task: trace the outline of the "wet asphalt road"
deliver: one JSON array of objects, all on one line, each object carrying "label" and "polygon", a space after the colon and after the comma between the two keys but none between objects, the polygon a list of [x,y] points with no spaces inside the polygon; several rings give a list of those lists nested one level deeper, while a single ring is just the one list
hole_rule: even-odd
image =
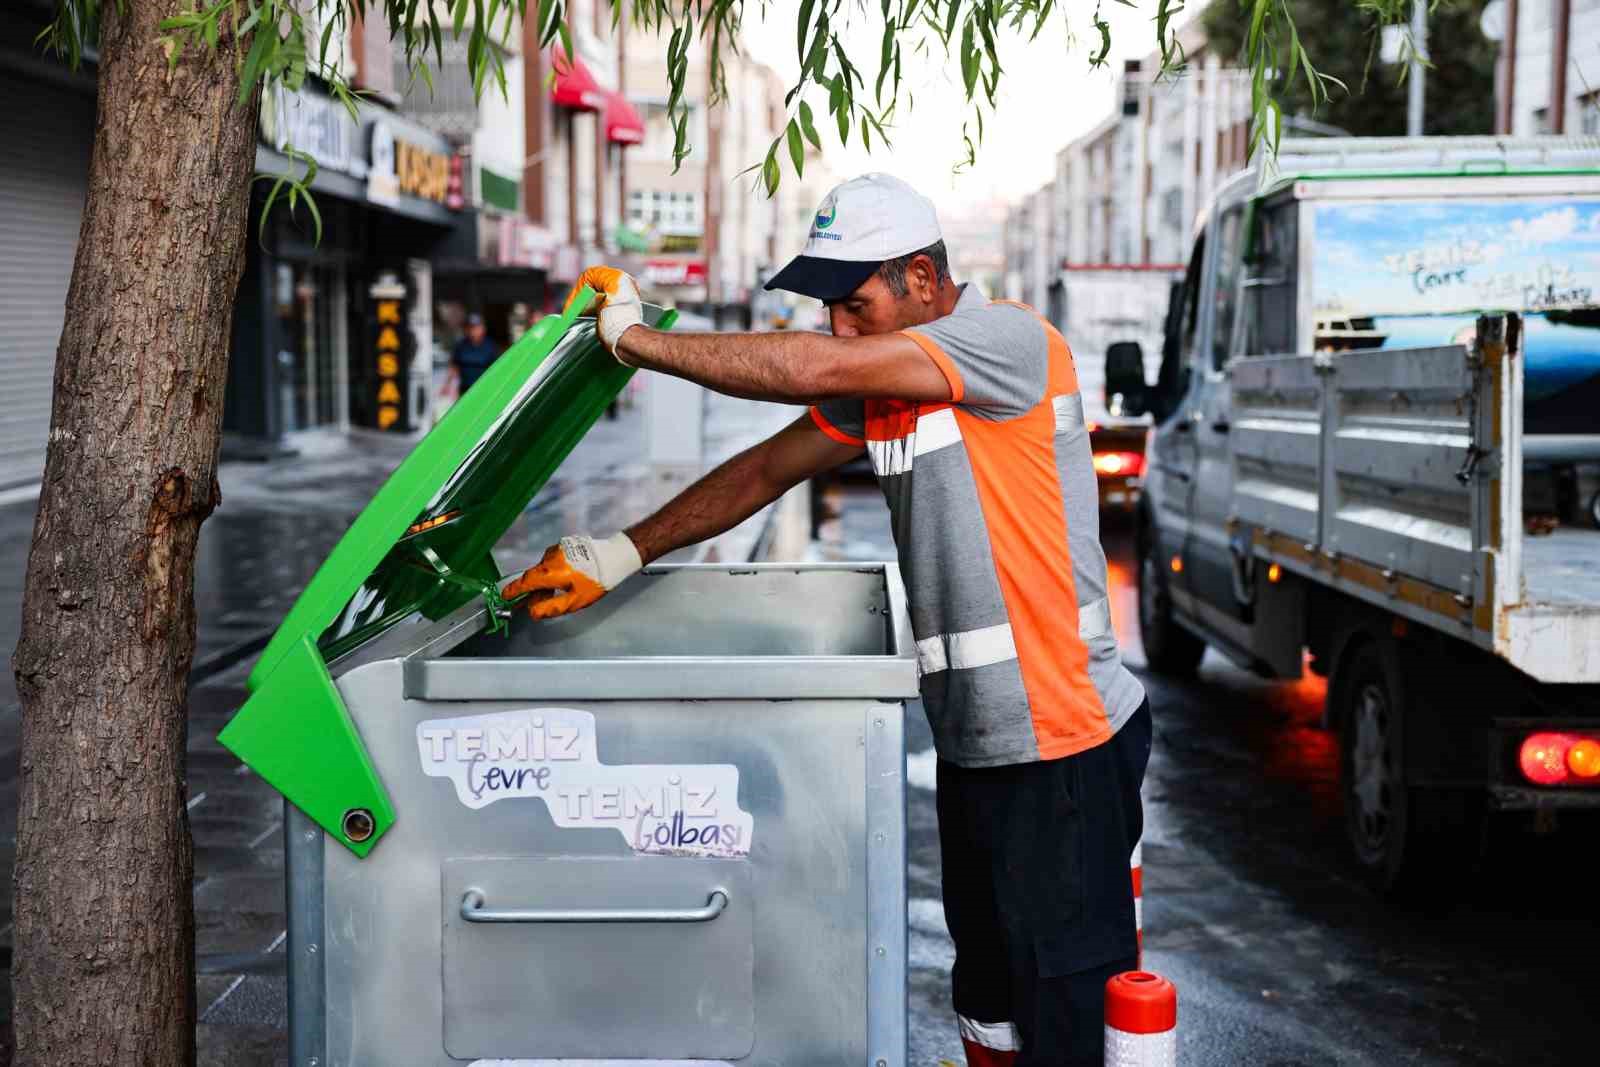
[{"label": "wet asphalt road", "polygon": [[[1319,727],[1324,684],[1313,676],[1294,684],[1263,681],[1209,652],[1196,679],[1177,682],[1148,673],[1138,638],[1131,535],[1125,523],[1109,521],[1102,535],[1111,561],[1113,613],[1126,660],[1148,688],[1155,715],[1155,748],[1146,781],[1144,963],[1179,987],[1180,1061],[1185,1067],[1261,1065],[1505,1065],[1600,1065],[1597,1031],[1600,894],[1592,874],[1595,833],[1535,837],[1520,827],[1502,827],[1491,859],[1447,896],[1408,910],[1393,906],[1367,888],[1345,852],[1339,803],[1337,738]],[[963,1062],[948,1003],[948,970],[953,954],[942,920],[930,733],[918,709],[908,717],[912,1012],[912,1065]],[[823,528],[823,554],[845,558],[885,558],[887,519],[871,486],[829,492],[837,517]]]}]

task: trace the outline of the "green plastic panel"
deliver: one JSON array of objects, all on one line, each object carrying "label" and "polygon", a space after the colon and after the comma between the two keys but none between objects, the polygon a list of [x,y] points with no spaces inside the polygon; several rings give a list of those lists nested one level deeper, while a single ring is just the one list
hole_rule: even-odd
[{"label": "green plastic panel", "polygon": [[[328,670],[328,664],[407,621],[437,619],[478,597],[500,607],[492,548],[631,377],[632,370],[617,363],[597,341],[592,320],[577,318],[594,296],[586,289],[565,314],[542,319],[500,357],[400,464],[332,550],[289,612],[249,675],[250,698],[219,735],[219,740],[330,834],[358,855],[366,855],[396,816]],[[355,809],[371,813],[371,836],[352,841],[345,833],[344,816]],[[647,322],[668,329],[677,313],[648,307]]]},{"label": "green plastic panel", "polygon": [[[267,684],[250,698],[221,733],[222,742],[297,807],[358,856],[365,856],[395,821],[395,813],[319,651],[309,637],[304,637],[280,659]],[[345,814],[365,811],[371,818],[370,834],[356,841],[346,835]]]}]

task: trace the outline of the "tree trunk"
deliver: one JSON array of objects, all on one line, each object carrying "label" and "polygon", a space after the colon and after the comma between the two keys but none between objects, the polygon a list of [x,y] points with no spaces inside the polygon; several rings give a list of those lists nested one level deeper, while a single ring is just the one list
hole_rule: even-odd
[{"label": "tree trunk", "polygon": [[27,570],[21,638],[14,661],[22,708],[20,803],[15,879],[14,1013],[18,1064],[184,1065],[194,1061],[192,850],[185,804],[186,682],[194,648],[193,561],[201,522],[218,503],[216,464],[233,304],[243,264],[257,103],[236,106],[238,44],[225,33],[217,50],[191,44],[173,69],[161,44],[160,19],[190,8],[188,0],[122,0],[102,5],[98,109],[89,188],[56,363],[49,448]]}]

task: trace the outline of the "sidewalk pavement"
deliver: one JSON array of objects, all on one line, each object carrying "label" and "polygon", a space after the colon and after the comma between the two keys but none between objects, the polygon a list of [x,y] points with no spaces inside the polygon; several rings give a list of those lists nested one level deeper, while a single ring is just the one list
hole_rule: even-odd
[{"label": "sidewalk pavement", "polygon": [[[285,1063],[286,987],[283,971],[282,799],[216,742],[216,735],[245,697],[244,682],[260,648],[343,532],[410,448],[408,441],[366,434],[314,443],[296,457],[264,464],[225,464],[219,473],[224,503],[203,527],[196,572],[197,644],[190,701],[189,808],[194,839],[200,1064],[234,1067]],[[646,460],[643,404],[598,422],[503,539],[495,555],[507,574],[535,563],[545,547],[567,532],[610,533],[647,514],[708,468],[768,435],[800,413],[794,409],[709,395],[706,402],[705,463],[699,469],[653,469]],[[18,719],[10,659],[19,634],[21,590],[35,507],[31,501],[0,507],[0,792],[0,861],[8,872],[15,850]],[[768,515],[764,512],[712,543],[668,559],[743,560],[764,549]],[[0,884],[0,960],[8,972],[11,947],[11,881]],[[0,1020],[10,1014],[9,982],[0,982]]]}]

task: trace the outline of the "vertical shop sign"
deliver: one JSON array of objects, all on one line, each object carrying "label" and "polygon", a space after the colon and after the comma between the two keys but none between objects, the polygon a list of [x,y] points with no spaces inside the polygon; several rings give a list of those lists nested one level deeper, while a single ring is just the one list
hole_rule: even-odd
[{"label": "vertical shop sign", "polygon": [[409,346],[405,310],[407,289],[393,272],[384,272],[369,291],[373,301],[373,350],[375,354],[376,385],[375,424],[379,430],[406,430],[408,421],[404,418],[403,378]]}]

